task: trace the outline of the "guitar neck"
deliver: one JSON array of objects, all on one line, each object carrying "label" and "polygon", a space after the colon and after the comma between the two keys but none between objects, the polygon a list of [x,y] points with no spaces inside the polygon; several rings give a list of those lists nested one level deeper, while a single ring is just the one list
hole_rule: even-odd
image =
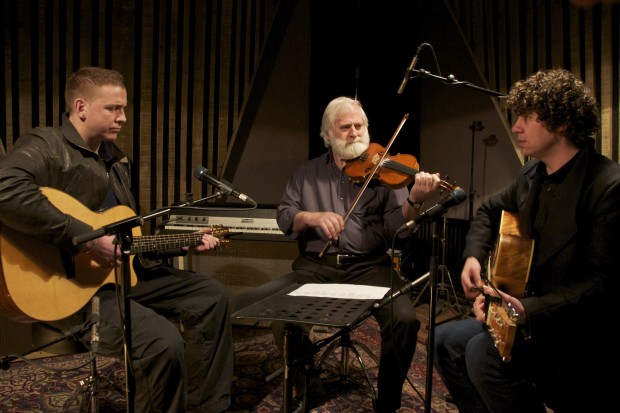
[{"label": "guitar neck", "polygon": [[135,237],[130,247],[130,254],[134,254],[152,251],[163,250],[175,248],[179,248],[185,246],[196,246],[201,244],[204,233],[200,232],[195,233],[181,234],[159,235]]}]

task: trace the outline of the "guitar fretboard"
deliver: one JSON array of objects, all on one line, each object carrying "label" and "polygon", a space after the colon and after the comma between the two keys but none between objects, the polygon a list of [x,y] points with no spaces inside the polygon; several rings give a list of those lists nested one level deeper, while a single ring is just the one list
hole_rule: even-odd
[{"label": "guitar fretboard", "polygon": [[134,238],[133,242],[130,248],[130,253],[135,254],[143,252],[162,250],[175,248],[179,248],[185,246],[195,246],[201,244],[203,233],[199,232],[194,233],[178,234],[143,236]]}]

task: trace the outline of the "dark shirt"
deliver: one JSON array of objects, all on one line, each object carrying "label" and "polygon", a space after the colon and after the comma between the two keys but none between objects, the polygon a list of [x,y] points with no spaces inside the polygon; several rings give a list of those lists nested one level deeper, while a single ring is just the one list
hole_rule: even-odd
[{"label": "dark shirt", "polygon": [[[583,150],[577,154],[557,171],[548,176],[546,170],[546,166],[542,162],[537,165],[536,172],[538,175],[540,184],[537,190],[537,205],[535,204],[533,210],[534,217],[533,221],[533,227],[534,239],[539,240],[549,239],[557,228],[550,224],[550,218],[557,214],[557,211],[561,211],[564,206],[562,202],[564,198],[563,194],[573,192],[574,188],[565,183],[570,174],[581,174],[581,168],[573,168],[577,161],[581,158],[580,164],[584,163],[583,154]],[[536,245],[537,250],[544,250],[546,244],[538,242]],[[542,256],[548,256],[548,253],[543,253]]]},{"label": "dark shirt", "polygon": [[[363,185],[353,183],[344,172],[333,161],[330,151],[325,154],[308,161],[298,168],[289,181],[280,201],[277,211],[277,221],[281,230],[292,238],[301,241],[301,251],[307,253],[320,253],[329,242],[320,228],[308,228],[301,234],[292,232],[294,218],[300,211],[321,212],[335,212],[345,217]],[[405,223],[401,208],[409,193],[406,187],[394,190],[389,189],[373,179],[364,191],[345,222],[345,228],[338,240],[332,243],[327,253],[346,253],[367,254],[387,251],[394,233]],[[404,231],[402,235],[411,234],[410,231]]]}]

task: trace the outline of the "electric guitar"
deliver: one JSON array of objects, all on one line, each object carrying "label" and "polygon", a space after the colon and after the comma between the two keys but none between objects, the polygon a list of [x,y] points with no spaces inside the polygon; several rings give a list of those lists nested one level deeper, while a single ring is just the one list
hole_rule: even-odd
[{"label": "electric guitar", "polygon": [[[91,259],[89,254],[80,254],[70,256],[51,244],[16,231],[6,226],[0,226],[0,313],[9,318],[19,322],[56,321],[72,315],[83,307],[104,284],[117,283],[117,269],[103,266]],[[45,187],[40,189],[52,204],[65,213],[87,223],[95,229],[136,215],[128,206],[117,206],[100,213],[92,211],[70,195],[52,188]],[[129,254],[186,246],[200,245],[203,232],[180,234],[141,236],[140,227],[132,228],[133,239]],[[132,263],[135,257],[131,256],[129,265],[130,271],[130,284],[135,286],[137,279]],[[212,235],[219,237],[227,233],[226,228],[212,228]]]},{"label": "electric guitar", "polygon": [[[534,241],[523,234],[519,227],[517,214],[503,210],[500,225],[497,243],[491,256],[487,273],[489,279],[496,288],[512,296],[522,298],[524,294],[529,275],[534,248]],[[511,352],[517,329],[517,322],[519,315],[514,308],[503,304],[501,300],[491,300],[488,304],[486,318],[486,324],[503,361],[509,361],[511,357]]]}]

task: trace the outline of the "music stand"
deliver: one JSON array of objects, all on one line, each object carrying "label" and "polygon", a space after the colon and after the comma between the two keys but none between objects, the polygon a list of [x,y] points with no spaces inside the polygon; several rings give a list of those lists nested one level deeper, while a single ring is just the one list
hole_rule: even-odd
[{"label": "music stand", "polygon": [[[428,273],[392,293],[388,292],[381,300],[373,299],[357,299],[288,295],[293,291],[302,286],[301,284],[292,284],[273,294],[232,314],[232,317],[256,319],[270,321],[277,321],[294,324],[305,324],[338,328],[337,332],[330,336],[313,343],[309,352],[297,360],[292,360],[289,351],[289,338],[292,333],[291,329],[285,327],[283,339],[283,358],[284,362],[283,401],[282,413],[291,413],[292,405],[292,378],[290,374],[290,367],[301,362],[312,356],[325,346],[335,341],[346,333],[351,332],[377,311],[401,295],[408,293],[411,289],[429,277]],[[304,397],[302,403],[302,411],[306,412],[308,389],[308,383],[304,375]]]},{"label": "music stand", "polygon": [[[285,326],[283,341],[284,378],[283,383],[283,413],[292,413],[292,384],[293,379],[290,374],[290,368],[316,353],[321,347],[338,338],[345,329],[351,330],[360,323],[371,315],[371,308],[377,300],[373,299],[353,299],[301,296],[292,296],[288,294],[298,288],[302,284],[293,284],[264,299],[234,313],[232,317],[276,321],[294,324],[304,324],[339,328],[338,332],[326,339],[321,340],[319,345],[314,345],[310,353],[296,360],[292,360],[289,349],[289,339],[293,331]],[[303,404],[305,410],[307,393],[307,382],[306,380]]]}]

